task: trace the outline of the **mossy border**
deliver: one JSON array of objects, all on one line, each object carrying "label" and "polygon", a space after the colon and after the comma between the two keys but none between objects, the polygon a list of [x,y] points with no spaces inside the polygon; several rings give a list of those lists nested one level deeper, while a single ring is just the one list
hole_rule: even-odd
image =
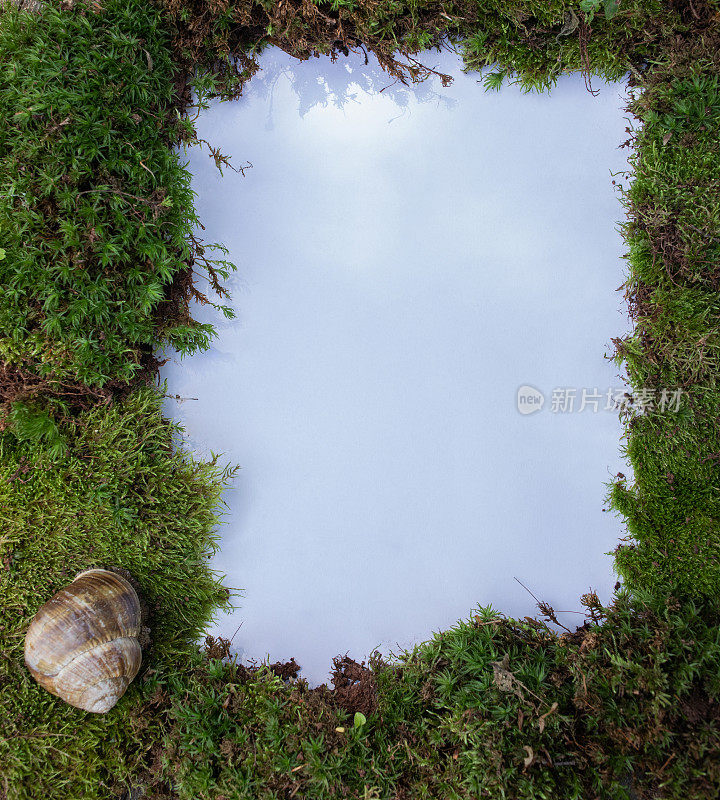
[{"label": "mossy border", "polygon": [[[0,797],[361,797],[710,797],[720,782],[720,636],[717,625],[720,541],[715,512],[720,446],[716,376],[720,373],[718,248],[717,175],[718,67],[720,9],[717,2],[658,2],[507,3],[271,0],[231,5],[223,0],[160,0],[155,4],[62,0],[57,6],[34,3],[31,9],[116,49],[137,80],[130,89],[120,77],[80,75],[118,113],[97,147],[70,158],[72,115],[7,97],[6,129],[0,133],[0,169],[13,188],[0,198],[4,332],[1,338],[0,435],[3,514],[2,564]],[[579,70],[615,81],[628,71],[645,93],[627,107],[645,126],[634,142],[638,166],[623,233],[630,248],[626,296],[637,327],[616,343],[616,363],[626,363],[633,388],[681,387],[687,400],[678,416],[626,408],[627,450],[637,478],[632,488],[620,474],[609,486],[609,504],[626,518],[632,542],[618,547],[615,560],[626,584],[608,608],[586,594],[589,622],[557,639],[540,620],[510,621],[489,607],[413,650],[400,665],[336,659],[333,689],[308,690],[293,662],[246,669],[230,661],[225,643],[210,641],[202,654],[191,644],[211,612],[229,599],[204,562],[214,545],[220,495],[229,470],[195,462],[177,445],[179,430],[160,415],[161,392],[148,385],[158,367],[151,350],[165,340],[188,353],[206,346],[213,331],[190,320],[193,265],[204,264],[217,289],[233,265],[205,259],[205,246],[193,237],[188,178],[166,161],[167,186],[151,186],[147,154],[198,139],[185,113],[193,86],[201,99],[237,96],[257,67],[255,55],[270,44],[302,58],[366,48],[400,81],[420,80],[431,73],[413,55],[447,41],[463,47],[467,66],[500,65],[484,84],[495,89],[515,71],[525,91],[548,89],[562,72]],[[151,600],[153,643],[140,678],[109,716],[91,718],[38,690],[21,667],[22,633],[32,613],[79,565],[129,568]],[[40,19],[6,8],[1,22],[26,31],[22,46],[4,39],[4,87],[60,61],[31,44],[42,41]],[[129,249],[143,238],[120,241],[127,194],[135,197],[136,233],[153,231],[147,273],[123,284]],[[142,83],[162,87],[136,109],[160,121],[152,128],[121,102]],[[51,166],[72,161],[79,177],[58,193]],[[113,284],[112,314],[92,316],[87,304]],[[87,231],[59,210],[67,198],[86,210]],[[25,299],[35,315],[28,327],[12,316]],[[106,174],[88,179],[84,163],[104,163]],[[78,198],[101,189],[109,202],[88,204]],[[161,281],[151,275],[153,258],[165,266]],[[78,261],[98,287],[79,282]],[[115,321],[114,339],[93,335]],[[63,87],[62,69],[42,85]],[[168,245],[167,225],[181,231]],[[124,150],[116,146],[121,118]]]}]

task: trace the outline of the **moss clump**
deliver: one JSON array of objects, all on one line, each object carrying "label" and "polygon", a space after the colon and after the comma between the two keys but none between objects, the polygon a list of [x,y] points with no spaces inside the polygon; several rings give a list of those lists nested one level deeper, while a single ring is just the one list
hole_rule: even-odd
[{"label": "moss clump", "polygon": [[131,710],[132,725],[147,732],[160,711],[165,727],[145,772],[135,776],[133,785],[152,798],[271,798],[297,796],[328,800],[332,798],[496,797],[581,799],[642,797],[709,798],[720,780],[720,644],[717,601],[697,606],[642,592],[633,597],[622,592],[610,607],[603,607],[593,594],[582,598],[593,618],[575,633],[558,638],[539,623],[506,619],[491,608],[479,608],[469,619],[404,653],[395,665],[374,657],[369,667],[336,658],[332,691],[324,686],[312,690],[294,678],[298,665],[277,664],[248,669],[224,658],[222,643],[212,642],[206,656],[181,675],[153,675],[151,700]]},{"label": "moss clump", "polygon": [[0,762],[6,786],[26,797],[94,797],[107,776],[137,758],[131,731],[117,721],[143,694],[142,679],[134,682],[114,713],[100,718],[71,708],[36,685],[22,663],[25,628],[39,607],[81,570],[96,567],[127,569],[138,582],[149,611],[152,646],[145,654],[144,669],[181,669],[214,609],[227,607],[228,594],[206,564],[215,549],[221,491],[231,472],[212,463],[196,463],[172,445],[178,427],[161,417],[159,393],[145,388],[109,408],[100,407],[65,423],[60,431],[66,446],[60,455],[42,441],[19,440],[11,432],[0,433],[0,507],[2,514],[0,556],[3,614],[0,623],[0,720]]},{"label": "moss clump", "polygon": [[188,131],[178,121],[169,36],[161,26],[159,11],[149,4],[109,2],[99,12],[78,4],[70,14],[48,5],[38,17],[5,6],[0,27],[0,114],[4,121],[0,135],[0,180],[5,188],[0,200],[0,226],[4,256],[0,263],[0,359],[42,375],[99,386],[111,381],[129,382],[152,360],[152,347],[163,341],[187,354],[206,347],[214,328],[191,321],[186,305],[192,295],[191,267],[197,243],[192,237],[194,217],[190,176],[170,147]]}]

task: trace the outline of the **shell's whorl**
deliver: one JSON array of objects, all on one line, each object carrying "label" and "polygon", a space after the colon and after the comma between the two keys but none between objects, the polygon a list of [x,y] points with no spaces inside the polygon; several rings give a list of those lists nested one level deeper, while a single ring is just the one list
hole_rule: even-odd
[{"label": "shell's whorl", "polygon": [[106,570],[94,569],[79,573],[71,584],[57,592],[38,612],[28,628],[25,640],[25,663],[38,683],[73,706],[101,714],[113,707],[138,672],[141,662],[141,650],[138,640],[141,624],[141,612],[139,598],[130,583],[115,573]]}]

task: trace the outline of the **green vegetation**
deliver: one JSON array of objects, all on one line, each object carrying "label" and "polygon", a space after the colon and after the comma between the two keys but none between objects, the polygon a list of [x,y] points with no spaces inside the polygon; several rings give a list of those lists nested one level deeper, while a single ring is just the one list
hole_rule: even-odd
[{"label": "green vegetation", "polygon": [[186,354],[207,347],[212,328],[191,321],[187,310],[194,217],[190,177],[168,145],[188,128],[178,123],[167,34],[162,33],[156,8],[112,4],[97,17],[48,9],[38,18],[6,12],[0,36],[1,78],[0,176],[3,188],[0,222],[5,259],[0,263],[3,291],[0,301],[0,359],[32,368],[38,374],[100,386],[111,380],[127,382],[143,369],[155,344],[164,340]]},{"label": "green vegetation", "polygon": [[[313,692],[262,673],[251,677],[243,669],[211,659],[196,668],[192,681],[170,681],[157,692],[169,706],[166,760],[156,780],[173,782],[181,798],[264,798],[288,796],[283,792],[320,799],[339,797],[464,797],[552,798],[621,797],[629,782],[671,786],[670,796],[711,797],[720,780],[720,704],[704,705],[702,685],[716,696],[720,687],[720,641],[716,624],[718,605],[702,609],[640,594],[634,601],[623,594],[613,609],[601,609],[590,595],[586,600],[597,616],[607,612],[608,620],[562,640],[533,625],[503,619],[486,607],[458,628],[443,632],[413,651],[400,666],[376,665],[376,679],[356,668],[349,674],[377,691],[369,708],[356,700],[346,705],[366,707],[367,722],[359,726],[328,692]],[[638,752],[647,775],[631,777],[638,767]]]},{"label": "green vegetation", "polygon": [[[58,0],[33,15],[6,4],[0,11],[0,175],[0,603],[0,798],[11,800],[106,798],[190,799],[461,798],[588,799],[711,798],[720,784],[720,479],[718,290],[720,286],[719,122],[720,2],[487,2],[365,0],[236,2],[192,0]],[[630,85],[644,90],[627,108],[643,126],[632,138],[635,181],[624,194],[629,272],[625,291],[636,330],[615,342],[617,366],[626,365],[633,392],[683,391],[679,412],[628,407],[624,451],[634,469],[634,486],[621,475],[607,486],[610,506],[627,521],[629,537],[615,550],[615,565],[625,584],[606,608],[591,593],[581,598],[590,620],[559,638],[540,620],[510,620],[489,607],[401,656],[397,664],[336,659],[333,686],[309,690],[293,662],[249,668],[233,663],[223,640],[194,645],[211,616],[231,600],[206,563],[215,546],[222,491],[233,470],[195,461],[176,444],[182,431],[162,417],[153,350],[168,343],[188,354],[207,346],[213,330],[190,319],[194,267],[205,266],[217,289],[233,265],[207,259],[195,230],[190,177],[172,147],[197,140],[187,112],[192,85],[202,108],[211,96],[234,97],[257,69],[256,54],[270,44],[303,58],[364,46],[396,77],[411,82],[431,74],[414,55],[445,40],[461,50],[469,70],[496,63],[484,86],[493,90],[514,75],[526,91],[548,90],[568,70],[618,81],[631,69]],[[22,665],[23,635],[37,608],[79,571],[95,566],[128,570],[140,586],[152,637],[138,678],[111,713],[99,717],[69,707],[37,686]],[[555,621],[553,609],[539,603],[543,618]],[[208,143],[219,167],[228,161]]]},{"label": "green vegetation", "polygon": [[[102,796],[98,778],[134,757],[131,733],[120,730],[111,716],[97,718],[66,706],[37,686],[23,666],[24,630],[39,606],[89,564],[127,569],[140,585],[144,603],[148,606],[151,643],[147,656],[156,669],[173,667],[187,657],[191,642],[201,635],[206,620],[214,609],[227,606],[228,593],[208,569],[207,560],[215,550],[216,506],[230,472],[211,463],[196,463],[171,445],[178,427],[161,417],[159,393],[146,387],[108,408],[101,406],[66,422],[58,433],[67,444],[63,455],[42,440],[20,440],[8,431],[0,435],[0,490],[3,618],[0,622],[0,650],[4,656],[0,670],[0,715],[3,721],[0,756],[4,778],[24,797],[55,796],[63,785],[66,797]],[[120,701],[119,708],[132,706],[144,692],[137,681]],[[66,770],[68,753],[73,753],[74,769]],[[125,746],[114,745],[115,737],[125,737]],[[78,717],[87,717],[78,735]],[[103,766],[105,747],[110,760]]]}]

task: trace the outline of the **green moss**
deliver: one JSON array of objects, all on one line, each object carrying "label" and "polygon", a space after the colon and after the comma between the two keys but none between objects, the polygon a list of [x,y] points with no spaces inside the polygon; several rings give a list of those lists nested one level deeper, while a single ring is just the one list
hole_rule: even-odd
[{"label": "green moss", "polygon": [[[0,436],[0,504],[3,528],[0,541],[3,611],[0,627],[0,685],[0,716],[4,735],[0,739],[0,760],[6,780],[24,796],[95,796],[101,776],[134,758],[131,731],[117,726],[112,717],[99,718],[69,707],[37,686],[23,666],[23,639],[27,623],[43,603],[78,572],[95,566],[128,569],[140,584],[143,600],[149,608],[152,643],[145,660],[148,667],[181,669],[214,609],[226,607],[228,593],[207,567],[207,560],[215,550],[220,494],[230,472],[211,463],[199,463],[172,447],[178,427],[161,417],[159,393],[146,388],[110,408],[100,407],[64,425],[68,450],[59,456],[41,442],[19,441],[9,432]],[[143,695],[142,682],[135,682],[120,703],[115,719]],[[102,764],[108,735],[126,743],[107,748],[108,764]],[[58,774],[69,760],[72,765],[58,785]]]},{"label": "green moss", "polygon": [[[17,800],[99,798],[450,798],[708,798],[720,782],[720,529],[719,347],[720,207],[717,203],[720,3],[603,2],[430,2],[426,0],[204,3],[189,0],[109,1],[95,7],[81,2],[48,5],[37,19],[5,5],[0,15],[0,176],[0,489],[0,796]],[[169,342],[187,354],[206,346],[214,330],[189,318],[193,268],[203,263],[217,289],[231,264],[206,260],[196,239],[190,177],[171,147],[197,141],[182,92],[185,80],[198,91],[201,108],[211,96],[234,97],[257,68],[255,54],[274,44],[302,58],[364,43],[394,77],[418,81],[430,73],[412,54],[446,41],[461,49],[469,70],[496,63],[484,86],[495,89],[514,73],[524,91],[546,91],[567,70],[617,80],[629,69],[645,91],[627,107],[644,126],[634,138],[635,181],[624,196],[628,220],[620,229],[628,245],[627,297],[637,328],[616,344],[615,362],[626,367],[633,391],[683,390],[680,411],[627,410],[624,452],[635,470],[633,486],[621,476],[608,485],[608,502],[627,524],[628,535],[615,552],[615,567],[626,584],[608,609],[591,594],[582,598],[592,622],[558,639],[538,620],[510,621],[489,607],[401,656],[398,664],[336,665],[334,690],[279,679],[297,672],[289,663],[250,670],[228,661],[225,645],[211,641],[202,653],[195,644],[210,619],[230,598],[206,563],[216,546],[222,491],[232,470],[196,461],[174,445],[183,431],[160,416],[161,394],[149,386],[152,348]],[[98,717],[69,707],[37,686],[22,665],[23,635],[36,609],[78,572],[96,565],[130,570],[148,607],[152,645],[144,652],[143,670],[112,712]]]},{"label": "green moss", "polygon": [[[720,638],[717,627],[718,602],[695,606],[640,591],[635,598],[624,592],[610,608],[602,608],[591,595],[585,598],[597,621],[560,640],[539,625],[505,619],[489,606],[400,656],[398,663],[373,662],[372,669],[353,672],[365,690],[372,688],[375,706],[364,711],[365,724],[355,724],[352,709],[340,707],[330,692],[282,681],[264,666],[256,674],[213,657],[194,664],[191,674],[155,680],[154,702],[166,710],[160,769],[145,772],[136,782],[151,796],[161,795],[170,785],[178,798],[277,798],[292,794],[324,800],[339,797],[493,797],[577,800],[592,797],[627,798],[630,786],[638,797],[663,786],[665,797],[710,798],[720,778]],[[133,714],[140,721],[148,711],[142,705]]]},{"label": "green moss", "polygon": [[189,175],[169,146],[183,133],[177,125],[168,34],[160,27],[158,10],[149,4],[108,2],[101,14],[63,13],[48,5],[40,19],[5,9],[0,30],[0,114],[5,121],[0,134],[0,179],[5,188],[0,200],[0,227],[5,258],[0,263],[0,332],[0,359],[33,366],[37,372],[101,386],[109,380],[130,381],[141,368],[143,355],[159,342],[168,342],[186,354],[206,348],[213,328],[189,320],[186,296],[169,308],[162,305],[174,280],[185,270],[193,254],[190,236],[195,221]]}]

